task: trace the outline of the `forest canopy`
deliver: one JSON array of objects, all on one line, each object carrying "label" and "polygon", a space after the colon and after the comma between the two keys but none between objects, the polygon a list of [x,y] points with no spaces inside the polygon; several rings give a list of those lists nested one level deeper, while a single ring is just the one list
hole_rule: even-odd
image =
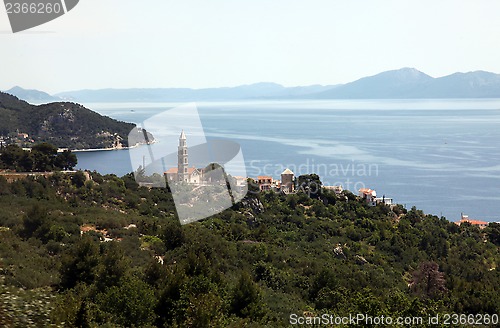
[{"label": "forest canopy", "polygon": [[[416,208],[391,207],[381,204],[371,207],[347,190],[338,195],[324,188],[319,196],[304,192],[286,195],[272,192],[250,192],[242,202],[219,214],[199,222],[180,226],[171,195],[167,189],[139,187],[131,174],[120,178],[110,174],[56,173],[46,177],[30,177],[10,183],[0,177],[0,307],[0,327],[30,326],[91,327],[143,327],[288,326],[290,315],[353,314],[404,316],[425,316],[448,313],[483,314],[498,314],[500,309],[500,275],[498,271],[500,226],[493,223],[483,230],[469,224],[456,225],[443,218],[425,214]],[[313,177],[303,177],[300,181],[305,183]]]},{"label": "forest canopy", "polygon": [[20,147],[16,145],[0,146],[0,171],[1,169],[19,172],[46,172],[68,170],[72,170],[77,164],[77,156],[69,150],[65,150],[59,153],[56,147],[47,143],[40,143],[35,145],[30,150],[24,150]]}]

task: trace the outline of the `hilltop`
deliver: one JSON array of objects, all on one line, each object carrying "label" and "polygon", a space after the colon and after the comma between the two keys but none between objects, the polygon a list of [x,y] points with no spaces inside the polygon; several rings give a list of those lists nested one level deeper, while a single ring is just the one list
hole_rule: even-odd
[{"label": "hilltop", "polygon": [[17,97],[25,101],[38,103],[47,102],[61,101],[62,100],[58,97],[53,96],[43,91],[32,89],[26,89],[16,86],[4,92]]},{"label": "hilltop", "polygon": [[[142,131],[135,128],[135,124],[122,122],[99,114],[90,110],[79,104],[70,102],[58,102],[39,105],[33,105],[14,96],[6,93],[0,92],[0,130],[0,134],[5,140],[10,138],[24,145],[39,142],[48,142],[60,148],[82,149],[93,148],[116,148],[134,146],[128,144],[128,138],[130,131],[135,131],[138,136],[142,136]],[[153,136],[149,134],[149,140],[154,140]]]}]

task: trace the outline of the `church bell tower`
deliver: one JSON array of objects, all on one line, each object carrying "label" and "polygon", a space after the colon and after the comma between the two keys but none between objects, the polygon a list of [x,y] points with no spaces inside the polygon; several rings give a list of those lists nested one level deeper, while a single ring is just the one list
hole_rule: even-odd
[{"label": "church bell tower", "polygon": [[179,138],[178,155],[178,181],[181,182],[188,182],[188,155],[187,150],[186,136],[183,129]]}]

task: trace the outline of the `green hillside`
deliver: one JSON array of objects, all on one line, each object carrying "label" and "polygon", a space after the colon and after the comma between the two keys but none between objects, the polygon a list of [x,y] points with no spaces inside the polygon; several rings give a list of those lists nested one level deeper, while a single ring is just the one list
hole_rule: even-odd
[{"label": "green hillside", "polygon": [[[29,135],[30,142],[48,142],[60,148],[82,149],[93,148],[111,148],[120,144],[124,147],[128,146],[128,135],[134,128],[136,124],[121,122],[101,115],[75,103],[65,102],[59,102],[40,105],[32,105],[11,95],[0,92],[0,136],[9,137],[14,137],[19,133],[25,133]],[[141,135],[140,131],[136,132]]]},{"label": "green hillside", "polygon": [[[272,327],[289,326],[291,316],[311,317],[327,314],[346,316],[361,313],[372,316],[423,317],[456,313],[480,315],[491,323],[500,311],[500,225],[494,223],[482,230],[468,224],[458,226],[442,218],[426,214],[416,209],[406,210],[400,206],[391,209],[384,205],[370,207],[348,191],[339,196],[324,190],[317,195],[299,194],[250,193],[242,202],[218,215],[186,226],[179,225],[171,195],[166,188],[139,188],[132,176],[102,176],[94,172],[90,181],[81,173],[66,175],[56,173],[45,178],[20,180],[9,184],[0,178],[0,327],[36,326],[89,327]],[[422,324],[406,324],[405,327],[437,326]],[[364,327],[377,325],[359,324]]]}]

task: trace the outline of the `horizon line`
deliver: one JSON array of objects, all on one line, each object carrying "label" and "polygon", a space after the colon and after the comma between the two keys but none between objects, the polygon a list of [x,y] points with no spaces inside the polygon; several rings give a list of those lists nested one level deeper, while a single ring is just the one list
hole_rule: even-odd
[{"label": "horizon line", "polygon": [[52,96],[62,93],[81,91],[115,90],[127,90],[150,89],[178,89],[199,90],[214,89],[233,88],[249,86],[254,86],[260,84],[271,84],[286,88],[295,88],[316,86],[327,87],[335,87],[344,85],[355,82],[362,79],[376,76],[380,74],[405,70],[414,70],[426,75],[434,79],[438,79],[456,74],[466,74],[480,72],[492,73],[493,74],[500,75],[500,73],[498,73],[481,69],[470,71],[457,71],[453,73],[436,77],[430,75],[416,68],[407,66],[397,69],[393,69],[382,71],[376,74],[363,76],[348,82],[332,84],[321,84],[317,83],[298,85],[285,85],[277,82],[267,81],[260,81],[256,82],[232,85],[205,87],[172,86],[168,87],[167,86],[163,87],[159,86],[155,87],[142,87],[138,86],[132,87],[113,87],[91,88],[84,88],[53,92],[47,92],[43,90],[34,88],[24,88],[19,85],[15,85],[8,89],[0,91],[7,92],[17,87],[27,91],[37,91],[44,92]]}]

